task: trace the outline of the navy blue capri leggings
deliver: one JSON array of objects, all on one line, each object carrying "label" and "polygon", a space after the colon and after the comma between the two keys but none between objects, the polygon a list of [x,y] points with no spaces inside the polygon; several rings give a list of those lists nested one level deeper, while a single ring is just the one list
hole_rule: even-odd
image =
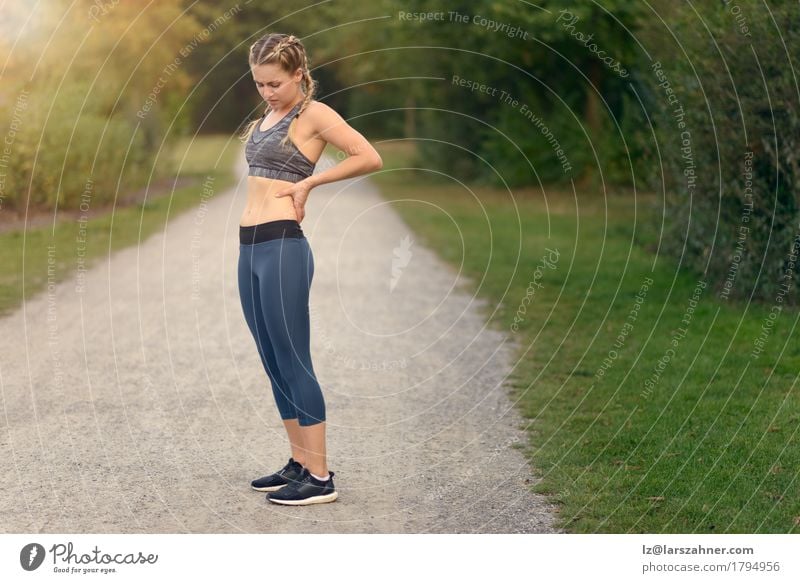
[{"label": "navy blue capri leggings", "polygon": [[308,426],[325,421],[325,402],[313,369],[310,353],[309,293],[314,271],[313,255],[310,246],[296,220],[276,220],[256,225],[240,227],[240,247],[238,267],[238,285],[244,317],[253,336],[265,370],[271,382],[274,397],[282,420],[297,419],[300,426]]}]

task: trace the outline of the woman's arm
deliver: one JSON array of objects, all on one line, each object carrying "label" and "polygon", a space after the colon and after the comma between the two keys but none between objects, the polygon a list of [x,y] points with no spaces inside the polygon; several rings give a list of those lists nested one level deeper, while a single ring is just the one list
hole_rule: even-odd
[{"label": "woman's arm", "polygon": [[274,194],[275,197],[292,196],[298,222],[302,221],[305,215],[304,207],[311,189],[321,184],[328,183],[364,174],[382,168],[382,159],[366,138],[344,121],[338,113],[328,106],[319,102],[315,102],[303,113],[310,122],[313,133],[348,154],[347,158],[331,168],[317,174],[312,175]]},{"label": "woman's arm", "polygon": [[313,131],[323,139],[349,156],[333,167],[305,179],[311,188],[324,184],[368,173],[382,168],[382,159],[374,148],[365,137],[349,125],[335,110],[320,102],[316,102],[312,115],[310,115]]}]

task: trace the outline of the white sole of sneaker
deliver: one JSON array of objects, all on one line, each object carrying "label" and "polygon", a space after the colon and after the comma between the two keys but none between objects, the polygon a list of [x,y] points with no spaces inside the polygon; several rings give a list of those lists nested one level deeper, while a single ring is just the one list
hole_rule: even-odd
[{"label": "white sole of sneaker", "polygon": [[263,492],[273,492],[278,490],[284,487],[289,484],[283,484],[285,485],[281,485],[269,487],[258,488],[251,486],[252,489],[256,491]]},{"label": "white sole of sneaker", "polygon": [[338,498],[338,492],[332,492],[331,494],[320,496],[316,496],[301,500],[284,500],[267,498],[270,502],[285,505],[306,505],[333,502]]}]

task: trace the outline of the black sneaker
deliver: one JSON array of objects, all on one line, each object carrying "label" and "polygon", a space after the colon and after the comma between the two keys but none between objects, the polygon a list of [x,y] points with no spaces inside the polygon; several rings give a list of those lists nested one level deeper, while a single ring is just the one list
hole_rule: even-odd
[{"label": "black sneaker", "polygon": [[302,465],[290,457],[289,461],[282,469],[275,473],[252,481],[250,486],[255,490],[265,492],[272,492],[298,480],[302,479],[304,469]]},{"label": "black sneaker", "polygon": [[332,502],[337,499],[338,494],[335,490],[333,480],[334,472],[329,471],[329,477],[327,481],[321,481],[314,478],[306,468],[303,468],[301,479],[286,486],[278,491],[270,493],[266,497],[270,502],[287,505],[305,505]]}]

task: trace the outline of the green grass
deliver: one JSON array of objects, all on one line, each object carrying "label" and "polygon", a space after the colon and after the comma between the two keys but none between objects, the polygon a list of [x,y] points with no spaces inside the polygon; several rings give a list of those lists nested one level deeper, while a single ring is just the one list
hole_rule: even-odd
[{"label": "green grass", "polygon": [[[575,533],[794,533],[800,528],[800,399],[796,383],[800,365],[796,309],[784,309],[767,337],[763,353],[755,359],[751,355],[771,305],[735,304],[718,298],[709,285],[701,294],[688,326],[682,325],[698,279],[677,270],[669,259],[655,256],[632,241],[633,229],[643,230],[645,213],[658,205],[651,195],[637,197],[636,211],[630,195],[584,195],[531,188],[508,192],[484,188],[465,189],[456,184],[426,182],[424,175],[393,169],[405,166],[412,152],[403,144],[380,145],[385,168],[375,179],[420,240],[456,266],[461,265],[496,312],[485,314],[496,325],[520,345],[515,369],[509,380],[509,393],[525,419],[529,442],[523,448],[542,480],[534,489],[558,502],[560,527]],[[653,279],[635,316],[629,316],[647,276]],[[538,283],[524,313],[516,313],[531,281]],[[558,251],[558,260],[536,270],[547,248]],[[655,367],[672,346],[674,354],[660,371]],[[656,240],[657,234],[645,233],[644,240]],[[622,329],[629,333],[614,345]]]},{"label": "green grass", "polygon": [[[79,214],[58,213],[60,219],[53,225],[51,220],[47,226],[0,233],[0,265],[4,265],[0,277],[0,315],[9,313],[18,307],[24,298],[28,298],[48,285],[48,278],[55,283],[74,273],[82,259],[86,268],[116,250],[139,243],[155,232],[162,230],[170,219],[195,206],[205,197],[220,193],[234,183],[233,164],[240,143],[225,136],[202,136],[179,141],[171,155],[174,168],[172,177],[151,188],[139,202],[114,205],[103,209],[89,209],[92,215],[82,223]],[[179,177],[181,186],[173,189],[175,176]],[[120,199],[125,199],[130,193],[120,193]],[[79,236],[85,239],[85,243],[78,241]]]}]

